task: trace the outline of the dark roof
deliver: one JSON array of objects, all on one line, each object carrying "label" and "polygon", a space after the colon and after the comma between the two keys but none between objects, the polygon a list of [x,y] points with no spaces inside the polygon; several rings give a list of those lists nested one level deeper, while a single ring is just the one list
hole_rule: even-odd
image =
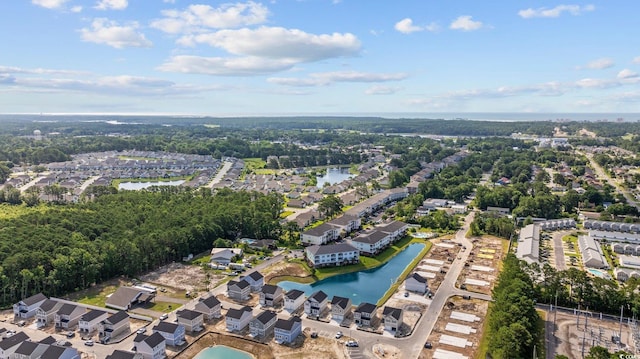
[{"label": "dark roof", "polygon": [[147,292],[143,290],[124,286],[119,288],[107,298],[106,303],[107,305],[111,304],[117,307],[127,307],[138,298],[139,295]]},{"label": "dark roof", "polygon": [[383,315],[385,316],[389,315],[393,317],[394,319],[399,320],[402,314],[402,309],[386,306],[383,311]]},{"label": "dark roof", "polygon": [[179,326],[177,324],[165,321],[162,321],[151,330],[155,331],[159,331],[167,333],[175,333]]},{"label": "dark roof", "polygon": [[6,332],[7,330],[8,329],[2,328],[0,328],[0,334]]},{"label": "dark roof", "polygon": [[291,289],[293,290],[290,290],[285,293],[285,297],[290,299],[294,300],[298,298],[302,295],[304,295],[304,292],[301,291],[296,289]]},{"label": "dark roof", "polygon": [[294,323],[298,322],[302,322],[300,318],[296,316],[292,316],[287,320],[283,319],[279,319],[276,321],[275,328],[276,328],[289,331],[292,330]]},{"label": "dark roof", "polygon": [[62,303],[52,299],[48,299],[42,303],[39,308],[45,312],[48,312],[55,309],[56,307],[57,306],[62,304]]},{"label": "dark roof", "polygon": [[227,317],[234,319],[239,319],[243,316],[244,312],[248,312],[251,313],[253,309],[247,306],[243,307],[239,309],[231,308],[228,309],[226,316]]},{"label": "dark roof", "polygon": [[30,356],[36,349],[36,348],[41,344],[33,342],[29,341],[23,341],[18,347],[15,351],[16,354],[20,354]]},{"label": "dark roof", "polygon": [[22,300],[22,301],[25,305],[30,306],[37,303],[47,299],[47,298],[44,294],[40,293],[34,295]]},{"label": "dark roof", "polygon": [[138,333],[134,338],[133,342],[135,343],[139,343],[146,339],[147,335],[140,333]]},{"label": "dark roof", "polygon": [[232,280],[228,282],[227,288],[229,288],[235,285],[239,288],[242,289],[244,289],[250,286],[250,285],[246,280],[242,279],[243,280],[237,281]]},{"label": "dark roof", "polygon": [[187,309],[177,311],[176,316],[182,318],[189,320],[192,320],[203,315],[201,312],[199,312]]},{"label": "dark roof", "polygon": [[260,323],[265,324],[271,321],[272,319],[277,317],[277,314],[273,311],[271,311],[267,310],[258,315],[256,318]]},{"label": "dark roof", "polygon": [[19,332],[8,338],[3,339],[0,343],[0,349],[5,350],[6,350],[19,344],[30,338],[23,332]]},{"label": "dark roof", "polygon": [[127,313],[127,312],[120,310],[122,311],[119,311],[107,318],[106,321],[107,321],[112,324],[118,323],[128,318],[129,316]]},{"label": "dark roof", "polygon": [[347,252],[354,251],[358,250],[349,244],[342,242],[344,243],[339,243],[335,244],[318,246],[320,245],[314,245],[307,247],[307,251],[313,255],[317,255],[337,253]]},{"label": "dark roof", "polygon": [[358,217],[353,215],[347,214],[342,215],[342,216],[335,218],[328,223],[333,224],[341,226],[346,225],[353,221],[357,221]]},{"label": "dark roof", "polygon": [[134,359],[135,357],[135,353],[119,350],[115,350],[112,354],[107,356],[106,359]]},{"label": "dark roof", "polygon": [[317,301],[317,302],[321,302],[328,298],[327,294],[320,290],[320,291],[315,292],[307,299],[313,299]]},{"label": "dark roof", "polygon": [[153,348],[165,341],[165,339],[160,333],[156,332],[153,333],[153,334],[144,339],[144,341],[149,347]]},{"label": "dark roof", "polygon": [[90,311],[82,315],[81,320],[84,321],[91,321],[97,318],[106,314],[107,314],[107,312],[100,310],[90,310]]},{"label": "dark roof", "polygon": [[418,274],[419,273],[413,273],[410,277],[421,283],[427,283],[427,279],[426,279]]},{"label": "dark roof", "polygon": [[362,234],[353,239],[352,241],[357,242],[372,244],[374,244],[378,242],[387,237],[388,234],[382,231],[374,230],[368,233]]},{"label": "dark roof", "polygon": [[61,346],[53,345],[51,345],[41,354],[40,359],[58,359],[62,356],[64,352],[68,350],[72,350],[76,352],[77,354],[77,349],[73,348],[69,348]]},{"label": "dark roof", "polygon": [[323,224],[305,231],[302,233],[307,235],[316,236],[320,236],[324,235],[327,231],[334,230],[335,230],[335,227],[327,223],[323,223]]},{"label": "dark roof", "polygon": [[255,281],[257,281],[264,278],[264,277],[261,273],[257,271],[254,271],[247,275]]},{"label": "dark roof", "polygon": [[39,343],[45,344],[49,344],[48,345],[56,343],[57,341],[54,337],[50,336],[48,336],[39,341]]},{"label": "dark roof", "polygon": [[372,313],[376,310],[377,306],[374,304],[369,303],[365,302],[363,302],[359,304],[355,311],[357,312],[366,313]]},{"label": "dark roof", "polygon": [[277,285],[273,285],[267,284],[262,287],[262,292],[266,294],[275,294],[276,292],[279,288]]},{"label": "dark roof", "polygon": [[57,315],[69,315],[73,313],[77,307],[76,305],[67,303],[64,303],[60,308],[57,313],[59,314]]},{"label": "dark roof", "polygon": [[209,308],[213,308],[222,303],[213,295],[209,297],[201,301],[201,302]]},{"label": "dark roof", "polygon": [[333,307],[334,306],[337,306],[343,309],[344,309],[351,305],[350,300],[350,299],[344,297],[334,296],[331,303]]},{"label": "dark roof", "polygon": [[390,232],[394,232],[402,228],[407,225],[406,223],[399,221],[393,221],[388,224],[379,228],[381,231]]}]

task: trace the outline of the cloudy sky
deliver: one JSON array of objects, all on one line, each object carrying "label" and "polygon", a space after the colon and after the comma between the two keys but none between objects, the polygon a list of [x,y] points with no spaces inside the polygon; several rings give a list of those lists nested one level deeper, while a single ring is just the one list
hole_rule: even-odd
[{"label": "cloudy sky", "polygon": [[0,113],[151,113],[227,115],[231,114],[449,112],[640,112],[640,28],[637,17],[640,12],[639,0],[570,1],[566,2],[515,0],[281,0],[232,2],[199,0],[3,0],[0,10]]}]

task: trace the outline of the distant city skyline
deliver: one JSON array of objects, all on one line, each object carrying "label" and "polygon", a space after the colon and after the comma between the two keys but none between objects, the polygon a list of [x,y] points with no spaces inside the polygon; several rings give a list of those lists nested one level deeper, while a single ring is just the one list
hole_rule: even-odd
[{"label": "distant city skyline", "polygon": [[188,0],[27,0],[3,2],[0,14],[0,41],[4,44],[0,62],[0,113],[99,113],[211,115],[382,114],[425,114],[526,113],[541,115],[559,113],[597,113],[618,114],[626,121],[638,121],[640,110],[640,38],[634,15],[640,11],[640,3],[632,0],[608,1],[476,1],[468,0],[431,2],[422,0],[388,1],[343,0],[200,1]]}]

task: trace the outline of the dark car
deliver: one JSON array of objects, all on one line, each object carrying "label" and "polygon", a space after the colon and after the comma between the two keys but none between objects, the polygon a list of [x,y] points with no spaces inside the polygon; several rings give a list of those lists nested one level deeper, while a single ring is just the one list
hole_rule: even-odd
[{"label": "dark car", "polygon": [[424,348],[429,349],[433,348],[432,347],[432,343],[430,342],[426,342],[424,346]]}]

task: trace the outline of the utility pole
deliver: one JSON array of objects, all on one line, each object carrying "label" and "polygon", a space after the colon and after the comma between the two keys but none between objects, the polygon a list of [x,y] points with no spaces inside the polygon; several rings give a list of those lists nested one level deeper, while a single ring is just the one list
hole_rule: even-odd
[{"label": "utility pole", "polygon": [[622,332],[622,325],[623,313],[624,305],[621,305],[620,325],[619,328],[619,341],[621,344],[622,340],[621,338]]}]

